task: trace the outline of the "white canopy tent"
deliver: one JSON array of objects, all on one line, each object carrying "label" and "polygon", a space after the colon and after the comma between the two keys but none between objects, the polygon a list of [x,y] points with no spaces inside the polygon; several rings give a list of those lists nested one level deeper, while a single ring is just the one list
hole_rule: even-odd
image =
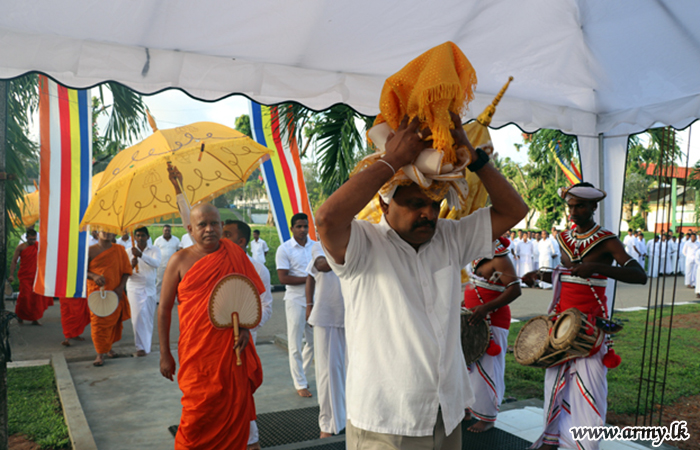
[{"label": "white canopy tent", "polygon": [[515,123],[527,131],[552,127],[578,136],[585,179],[609,191],[600,220],[615,232],[619,229],[627,136],[656,125],[684,128],[700,116],[700,2],[691,0],[435,0],[431,2],[301,0],[293,2],[262,0],[256,2],[204,0],[197,1],[67,0],[60,2],[46,0],[0,1],[0,78],[12,78],[31,71],[42,72],[71,87],[89,87],[111,79],[144,94],[177,87],[202,100],[215,100],[236,92],[266,104],[294,100],[318,111],[341,101],[366,114],[377,114],[379,93],[385,79],[423,51],[448,40],[455,42],[473,63],[480,81],[467,120],[481,111],[511,74],[515,79],[498,109],[492,126]]}]

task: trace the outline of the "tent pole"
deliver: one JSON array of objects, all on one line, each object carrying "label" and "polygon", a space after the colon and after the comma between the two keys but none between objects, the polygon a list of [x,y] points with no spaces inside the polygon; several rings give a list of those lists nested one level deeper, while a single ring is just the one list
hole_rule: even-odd
[{"label": "tent pole", "polygon": [[[5,171],[7,136],[7,108],[9,81],[0,80],[0,259],[0,279],[4,284],[6,277],[6,252],[5,203],[5,182],[7,178]],[[3,288],[2,299],[0,306],[0,316],[3,320],[0,320],[0,450],[6,450],[8,446],[8,417],[7,394],[7,363],[2,342],[9,343],[5,338],[9,332],[9,321],[4,321],[4,314],[5,305]]]},{"label": "tent pole", "polygon": [[[598,138],[598,152],[599,174],[599,184],[598,188],[605,191],[605,168],[604,141],[604,137],[603,133],[599,133]],[[604,203],[600,209],[599,207],[600,219],[600,224],[604,227],[609,227],[605,219],[605,205]]]}]

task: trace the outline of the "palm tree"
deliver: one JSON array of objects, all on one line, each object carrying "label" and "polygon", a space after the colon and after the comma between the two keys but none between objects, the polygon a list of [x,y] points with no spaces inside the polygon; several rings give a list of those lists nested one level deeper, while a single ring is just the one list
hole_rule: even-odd
[{"label": "palm tree", "polygon": [[324,194],[329,195],[333,192],[349,178],[350,174],[359,160],[373,151],[365,138],[366,131],[372,126],[375,118],[359,114],[350,107],[343,104],[337,104],[322,112],[315,112],[298,104],[283,104],[279,106],[282,126],[288,137],[296,139],[298,145],[302,150],[299,156],[304,156],[310,144],[315,143],[319,176]]}]

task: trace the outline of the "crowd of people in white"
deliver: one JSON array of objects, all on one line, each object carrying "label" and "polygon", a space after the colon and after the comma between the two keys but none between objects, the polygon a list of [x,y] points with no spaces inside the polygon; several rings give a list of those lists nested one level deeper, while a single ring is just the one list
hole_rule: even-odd
[{"label": "crowd of people in white", "polygon": [[[509,237],[511,241],[511,252],[509,255],[517,272],[517,276],[520,277],[529,272],[536,270],[550,271],[559,265],[560,261],[560,249],[557,240],[558,230],[553,227],[550,235],[547,231],[536,232],[528,231],[511,231]],[[538,286],[543,289],[551,289],[552,285],[541,281]],[[520,283],[522,287],[527,287],[524,283]]]}]

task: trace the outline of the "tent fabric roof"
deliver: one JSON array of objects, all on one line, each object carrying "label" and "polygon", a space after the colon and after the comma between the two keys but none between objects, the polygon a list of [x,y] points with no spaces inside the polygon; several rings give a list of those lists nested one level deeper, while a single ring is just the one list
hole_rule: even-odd
[{"label": "tent fabric roof", "polygon": [[479,81],[468,118],[474,117],[486,106],[511,74],[515,79],[497,111],[492,127],[515,122],[527,131],[547,127],[578,135],[619,134],[642,131],[659,122],[683,128],[700,115],[700,3],[693,0],[666,1],[662,0],[436,0],[432,2],[301,0],[293,2],[266,0],[256,2],[205,0],[198,1],[70,0],[58,2],[47,0],[0,1],[0,78],[10,78],[38,70],[71,87],[89,87],[108,80],[118,81],[144,94],[175,87],[203,100],[215,100],[236,92],[266,104],[295,100],[318,111],[341,101],[366,114],[377,114],[379,94],[385,78],[427,49],[450,39],[461,48],[475,67]]}]

